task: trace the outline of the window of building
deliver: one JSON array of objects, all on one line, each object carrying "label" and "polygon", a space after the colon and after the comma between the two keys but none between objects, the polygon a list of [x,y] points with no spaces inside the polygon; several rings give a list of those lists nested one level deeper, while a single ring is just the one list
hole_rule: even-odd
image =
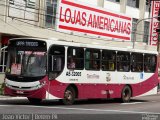
[{"label": "window of building", "polygon": [[156,68],[156,56],[154,55],[145,54],[144,57],[144,72],[154,72]]},{"label": "window of building", "polygon": [[1,57],[0,58],[1,58],[0,65],[0,73],[4,73],[6,68],[7,61],[7,57],[8,51],[7,53],[8,49],[4,47],[7,45],[2,45],[1,47],[2,49],[0,55],[1,53]]},{"label": "window of building", "polygon": [[128,52],[118,52],[117,55],[117,71],[122,71],[129,72],[130,70],[130,53]]},{"label": "window of building", "polygon": [[151,4],[150,0],[146,0],[146,11],[150,11]]},{"label": "window of building", "polygon": [[67,68],[70,69],[84,69],[84,48],[78,47],[68,47],[67,56]]},{"label": "window of building", "polygon": [[100,70],[100,59],[101,53],[100,55],[100,50],[94,49],[86,49],[85,54],[85,68],[88,70]]},{"label": "window of building", "polygon": [[134,41],[135,37],[135,31],[136,33],[135,29],[136,31],[136,26],[138,19],[133,18],[132,21],[132,30],[131,37],[131,41]]},{"label": "window of building", "polygon": [[142,72],[143,70],[143,54],[139,53],[132,53],[131,56],[131,70],[134,72]]},{"label": "window of building", "polygon": [[45,23],[47,28],[55,28],[56,16],[57,2],[57,0],[47,0],[46,5],[46,18],[45,19],[46,23]]},{"label": "window of building", "polygon": [[149,33],[149,29],[150,23],[146,21],[144,23],[144,35],[143,42],[148,43]]},{"label": "window of building", "polygon": [[114,71],[116,67],[116,52],[115,51],[103,50],[102,53],[102,70],[107,71]]},{"label": "window of building", "polygon": [[8,54],[8,40],[11,38],[7,36],[3,36],[1,37],[1,41],[0,50],[1,48],[0,53],[0,73],[4,73],[6,69],[7,60]]},{"label": "window of building", "polygon": [[106,1],[116,2],[120,2],[120,0],[108,0]]},{"label": "window of building", "polygon": [[127,5],[135,8],[139,8],[139,0],[127,0]]}]

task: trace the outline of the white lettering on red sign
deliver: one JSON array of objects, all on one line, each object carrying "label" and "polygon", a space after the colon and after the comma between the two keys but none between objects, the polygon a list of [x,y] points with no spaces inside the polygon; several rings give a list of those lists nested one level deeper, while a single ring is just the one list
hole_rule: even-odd
[{"label": "white lettering on red sign", "polygon": [[101,36],[116,38],[126,40],[130,40],[131,38],[131,29],[132,23],[131,18],[126,16],[109,12],[106,11],[99,8],[94,8],[86,6],[81,4],[68,1],[64,0],[61,0],[60,4],[59,2],[59,12],[58,16],[59,20],[57,21],[59,30],[65,30],[74,31],[92,34],[96,35]]},{"label": "white lettering on red sign", "polygon": [[[152,19],[151,19],[150,28],[150,39],[149,44],[153,46],[157,46],[158,38],[158,33],[156,31],[157,28],[159,28],[159,23],[157,19],[158,18],[154,18]],[[152,18],[153,17],[154,17],[158,16],[158,12],[160,8],[160,1],[152,1],[151,17]]]}]

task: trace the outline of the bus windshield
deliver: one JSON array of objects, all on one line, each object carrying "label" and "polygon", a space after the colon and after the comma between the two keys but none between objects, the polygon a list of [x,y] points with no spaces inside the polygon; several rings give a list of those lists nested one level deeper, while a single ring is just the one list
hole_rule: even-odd
[{"label": "bus windshield", "polygon": [[44,51],[26,51],[10,49],[8,52],[8,61],[6,69],[6,74],[9,75],[21,76],[30,77],[42,76],[46,75],[46,52]]}]

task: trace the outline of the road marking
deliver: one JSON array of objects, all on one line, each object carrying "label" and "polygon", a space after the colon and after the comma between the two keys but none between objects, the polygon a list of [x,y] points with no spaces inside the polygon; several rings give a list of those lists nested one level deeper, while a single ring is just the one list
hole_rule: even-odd
[{"label": "road marking", "polygon": [[25,97],[1,97],[0,100],[24,100],[28,98]]},{"label": "road marking", "polygon": [[[18,105],[19,108],[20,107],[29,107],[38,108],[53,109],[69,110],[75,110],[84,111],[88,111],[103,112],[110,112],[125,113],[140,114],[160,114],[160,113],[150,112],[145,112],[131,111],[127,111],[123,110],[125,111],[121,110],[113,110],[99,109],[94,109],[80,108],[76,108],[62,107],[53,107],[39,106],[24,105]],[[6,107],[17,106],[17,105],[0,105],[2,107]]]},{"label": "road marking", "polygon": [[121,103],[121,105],[129,105],[136,104],[145,103],[143,102],[131,102],[129,103]]}]

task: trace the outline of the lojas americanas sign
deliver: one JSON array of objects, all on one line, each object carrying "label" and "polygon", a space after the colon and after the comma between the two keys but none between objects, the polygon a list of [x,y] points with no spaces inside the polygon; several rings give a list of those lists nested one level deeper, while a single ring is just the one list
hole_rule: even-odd
[{"label": "lojas americanas sign", "polygon": [[82,4],[82,3],[64,0],[60,0],[59,4],[57,18],[58,16],[57,23],[57,30],[64,31],[73,31],[95,35],[106,37],[115,38],[124,40],[129,41],[131,40],[131,34],[132,22],[132,18],[125,15],[120,14],[111,12],[101,8],[89,6]]}]

